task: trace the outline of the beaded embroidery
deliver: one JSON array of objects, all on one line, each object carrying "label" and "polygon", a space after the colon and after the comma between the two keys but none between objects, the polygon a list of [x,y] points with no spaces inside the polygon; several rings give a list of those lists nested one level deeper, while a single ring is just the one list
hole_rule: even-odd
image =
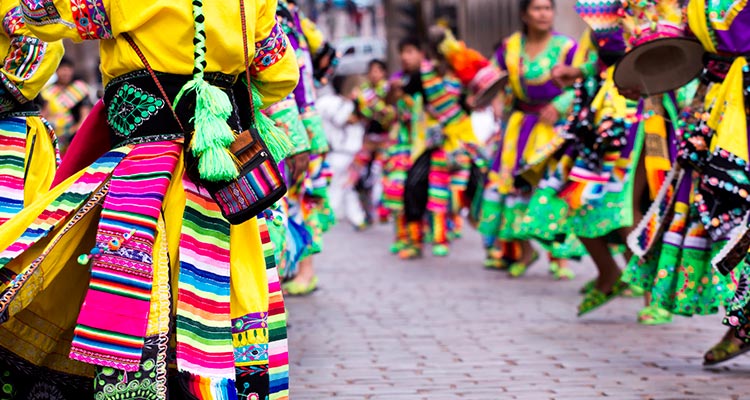
[{"label": "beaded embroidery", "polygon": [[164,107],[164,101],[132,85],[125,83],[118,91],[111,103],[108,110],[108,121],[115,132],[120,135],[127,137],[137,130],[136,129],[153,116]]}]

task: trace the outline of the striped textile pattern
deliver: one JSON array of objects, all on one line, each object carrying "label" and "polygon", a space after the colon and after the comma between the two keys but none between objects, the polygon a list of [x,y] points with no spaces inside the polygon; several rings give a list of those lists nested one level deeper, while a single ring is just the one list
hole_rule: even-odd
[{"label": "striped textile pattern", "polygon": [[268,232],[268,227],[264,218],[258,218],[258,222],[266,265],[269,288],[268,336],[269,372],[270,391],[269,400],[286,400],[289,396],[289,370],[286,311],[274,255],[275,249]]},{"label": "striped textile pattern", "polygon": [[430,62],[424,62],[421,69],[422,84],[429,108],[441,125],[444,126],[458,121],[466,115],[458,102],[458,97],[452,94],[447,90],[444,82]]},{"label": "striped textile pattern", "polygon": [[[63,193],[52,202],[21,235],[16,241],[0,254],[0,269],[8,264],[44,238],[57,228],[82,206],[93,193],[98,190],[109,177],[112,171],[131,149],[124,147],[107,153],[89,167],[84,174]],[[40,260],[37,260],[22,272],[12,277],[3,285],[0,300],[0,313],[4,313],[18,292],[37,270]]]},{"label": "striped textile pattern", "polygon": [[448,165],[448,158],[445,150],[437,150],[432,153],[430,161],[430,170],[428,176],[429,187],[428,188],[428,197],[427,210],[433,213],[446,213],[450,211],[450,173]]},{"label": "striped textile pattern", "polygon": [[10,117],[0,121],[0,225],[22,210],[24,205],[24,185],[27,126],[25,118]]},{"label": "striped textile pattern", "polygon": [[180,245],[180,269],[178,289],[176,327],[177,341],[177,367],[184,385],[197,400],[226,399],[236,399],[235,376],[235,365],[230,308],[230,223],[223,218],[218,206],[204,189],[199,189],[189,178],[183,177],[186,199],[186,203]]},{"label": "striped textile pattern", "polygon": [[78,318],[69,358],[96,365],[112,367],[126,371],[137,371],[140,365],[149,317],[153,277],[153,254],[156,226],[167,189],[170,183],[182,149],[180,144],[173,142],[157,142],[137,145],[132,150],[113,171],[108,194],[104,203],[99,223],[96,242],[100,252],[93,260],[89,287]]}]

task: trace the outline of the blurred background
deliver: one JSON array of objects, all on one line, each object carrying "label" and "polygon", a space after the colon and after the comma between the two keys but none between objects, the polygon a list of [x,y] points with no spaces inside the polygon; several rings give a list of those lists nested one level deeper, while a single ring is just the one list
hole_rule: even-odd
[{"label": "blurred background", "polygon": [[[297,0],[307,13],[335,45],[342,57],[338,73],[344,75],[364,74],[368,60],[375,58],[387,59],[392,68],[397,68],[396,47],[402,37],[424,35],[426,28],[438,20],[443,20],[449,24],[460,39],[488,56],[503,39],[520,27],[517,0]],[[98,42],[87,42],[78,44],[66,43],[68,57],[75,61],[76,72],[95,89],[93,94],[101,90],[101,80],[98,70]],[[583,23],[575,13],[573,7],[576,0],[558,0],[556,29],[577,39],[584,29]]]}]

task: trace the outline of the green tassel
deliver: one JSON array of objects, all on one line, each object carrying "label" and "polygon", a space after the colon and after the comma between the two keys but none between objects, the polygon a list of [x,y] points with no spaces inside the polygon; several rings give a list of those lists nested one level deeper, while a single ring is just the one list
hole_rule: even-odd
[{"label": "green tassel", "polygon": [[238,177],[238,173],[236,160],[232,154],[227,148],[212,148],[201,154],[198,160],[198,169],[202,179],[211,182],[225,182],[234,180]]},{"label": "green tassel", "polygon": [[220,182],[233,180],[240,175],[234,158],[228,149],[237,137],[227,122],[232,112],[232,105],[227,94],[223,91],[202,79],[194,79],[185,84],[176,98],[175,103],[179,102],[184,94],[190,91],[195,91],[196,99],[195,113],[192,119],[195,131],[189,147],[194,155],[199,159],[198,170],[201,178],[211,182]]},{"label": "green tassel", "polygon": [[293,143],[289,139],[286,134],[279,129],[272,120],[260,111],[262,107],[262,100],[260,95],[257,90],[253,86],[252,94],[255,113],[256,129],[268,148],[274,160],[279,163],[289,156],[293,147]]}]

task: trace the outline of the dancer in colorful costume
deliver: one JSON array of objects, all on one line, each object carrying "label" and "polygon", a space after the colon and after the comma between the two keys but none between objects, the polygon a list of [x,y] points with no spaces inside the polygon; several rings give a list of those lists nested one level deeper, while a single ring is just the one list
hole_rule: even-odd
[{"label": "dancer in colorful costume", "polygon": [[549,239],[523,228],[535,224],[528,212],[529,198],[537,184],[554,162],[554,155],[565,142],[561,133],[568,112],[574,99],[573,89],[560,90],[552,81],[550,72],[555,65],[571,65],[577,49],[576,41],[553,32],[554,4],[553,0],[531,0],[520,2],[524,31],[516,33],[506,40],[496,53],[494,60],[502,71],[508,71],[513,110],[507,121],[501,147],[493,162],[482,208],[482,216],[479,228],[484,235],[490,238],[487,242],[500,251],[489,251],[488,256],[496,263],[487,265],[502,268],[509,267],[510,276],[517,277],[523,275],[538,256],[531,246],[529,239],[536,238],[551,252],[551,271],[561,277],[570,276],[565,258],[581,255],[580,246],[575,246],[571,240],[556,238]]},{"label": "dancer in colorful costume", "polygon": [[[535,229],[553,234],[569,234],[579,238],[593,258],[600,275],[584,289],[585,298],[579,308],[580,316],[602,305],[624,291],[629,286],[619,282],[621,272],[612,255],[609,246],[609,236],[633,225],[633,206],[635,170],[639,160],[642,141],[638,136],[638,122],[636,104],[627,100],[619,94],[612,80],[613,66],[625,52],[625,43],[617,12],[619,4],[597,1],[589,2],[579,1],[576,9],[593,29],[584,35],[572,66],[560,65],[553,69],[552,76],[558,86],[569,87],[576,81],[576,97],[567,128],[570,139],[563,148],[561,160],[541,182],[531,201],[529,212],[540,225]],[[559,218],[545,219],[544,215],[554,215],[559,211]],[[640,195],[645,185],[641,185],[636,192]]]},{"label": "dancer in colorful costume", "polygon": [[394,123],[395,109],[385,101],[389,90],[387,65],[382,60],[371,60],[368,66],[367,80],[362,84],[357,101],[357,110],[365,126],[365,140],[362,151],[356,156],[355,166],[358,177],[356,188],[360,194],[361,202],[371,224],[375,220],[373,213],[376,208],[379,221],[386,221],[389,216],[388,210],[376,199],[380,199],[382,188],[380,182],[381,178],[380,174],[385,158],[384,151],[387,146],[391,129]]},{"label": "dancer in colorful costume", "polygon": [[[680,269],[689,272],[705,270],[703,279],[695,281],[697,286],[709,286],[700,292],[704,308],[714,311],[723,303],[729,303],[724,323],[730,327],[727,333],[705,356],[705,365],[714,365],[731,359],[750,350],[749,337],[750,330],[747,317],[749,296],[748,275],[748,212],[750,208],[747,204],[749,156],[747,117],[747,106],[750,102],[750,95],[747,88],[750,81],[750,70],[746,56],[750,50],[750,11],[745,2],[691,0],[687,7],[689,28],[706,51],[704,69],[694,108],[685,112],[685,139],[679,142],[678,153],[679,164],[672,170],[673,181],[663,196],[674,204],[675,214],[684,201],[678,196],[683,190],[691,193],[690,200],[684,208],[690,210],[684,224],[702,232],[699,238],[705,242],[701,253],[692,255],[683,250]],[[664,247],[671,245],[666,234],[663,238],[656,236],[654,248],[661,241]],[[646,236],[652,228],[644,228],[641,238]],[[654,212],[656,222],[669,223],[669,218],[662,222]]]},{"label": "dancer in colorful costume", "polygon": [[396,216],[396,242],[393,248],[403,260],[421,257],[427,221],[433,240],[433,254],[437,256],[447,256],[449,252],[448,223],[450,208],[450,172],[448,166],[448,155],[465,143],[476,143],[471,120],[461,107],[456,96],[450,94],[432,62],[427,60],[418,40],[405,39],[399,45],[403,70],[395,75],[391,82],[392,96],[398,99],[396,103],[399,124],[395,143],[388,149],[388,161],[386,167],[385,204]]},{"label": "dancer in colorful costume", "polygon": [[75,77],[74,63],[70,60],[65,58],[61,61],[56,73],[57,79],[54,84],[47,87],[40,93],[45,102],[45,116],[50,122],[58,138],[60,151],[63,158],[72,138],[90,111],[92,105],[90,100],[91,89],[86,82]]},{"label": "dancer in colorful costume", "polygon": [[[456,98],[466,113],[471,113],[474,108],[483,108],[490,105],[507,83],[507,75],[489,60],[473,49],[467,47],[465,43],[457,40],[449,28],[439,25],[430,28],[430,39],[435,50],[447,64],[449,69],[443,77],[447,92]],[[450,235],[454,238],[460,237],[463,223],[463,211],[470,210],[475,199],[482,190],[482,181],[488,166],[487,157],[477,142],[463,142],[448,155],[450,171],[451,218],[449,220]]]},{"label": "dancer in colorful costume", "polygon": [[[292,295],[305,295],[317,290],[318,279],[313,268],[313,256],[322,250],[322,236],[325,219],[326,189],[327,181],[324,175],[324,155],[328,150],[328,145],[324,134],[320,117],[315,108],[315,69],[312,58],[324,44],[322,37],[313,24],[306,19],[294,2],[281,0],[278,4],[277,17],[284,31],[289,38],[299,63],[300,80],[292,95],[286,101],[294,100],[302,123],[306,131],[307,142],[299,131],[300,125],[296,122],[290,122],[289,131],[296,146],[295,155],[287,165],[292,171],[288,171],[289,192],[287,197],[289,232],[287,246],[294,246],[294,252],[289,252],[284,277],[289,280],[284,284],[284,291]],[[283,108],[291,107],[291,103],[285,103]],[[299,227],[303,227],[307,232],[300,232]],[[291,114],[286,117],[291,121]]]},{"label": "dancer in colorful costume", "polygon": [[[0,263],[3,273],[0,336],[0,360],[3,383],[12,398],[155,398],[184,397],[199,399],[253,398],[288,399],[288,377],[285,312],[265,221],[258,218],[232,226],[223,216],[217,203],[198,183],[231,179],[239,173],[228,152],[236,133],[248,128],[252,103],[259,132],[275,157],[283,156],[287,149],[258,110],[285,97],[297,84],[298,70],[292,49],[275,19],[276,1],[177,4],[169,0],[89,2],[84,6],[66,1],[26,0],[21,5],[26,26],[42,40],[100,40],[105,94],[73,141],[54,188],[7,222],[0,236]],[[273,163],[268,158],[263,165],[269,171]],[[164,42],[164,31],[173,35]]]},{"label": "dancer in colorful costume", "polygon": [[[650,292],[650,302],[638,317],[643,323],[657,323],[662,316],[655,314],[644,321],[644,317],[657,308],[674,314],[690,316],[715,313],[729,301],[736,287],[732,278],[723,276],[712,268],[711,259],[723,246],[728,237],[711,237],[701,222],[696,202],[699,197],[700,176],[705,172],[700,165],[689,160],[699,156],[686,147],[686,137],[695,129],[702,131],[706,127],[699,120],[704,113],[704,103],[711,104],[713,99],[707,96],[710,79],[705,69],[691,105],[680,114],[677,90],[701,71],[703,50],[698,42],[681,37],[684,24],[682,8],[677,1],[641,2],[623,3],[623,23],[632,48],[615,70],[615,81],[624,91],[662,94],[651,96],[651,111],[664,115],[666,120],[665,157],[672,167],[665,179],[650,210],[628,239],[629,246],[636,256],[626,270],[623,279]],[[660,65],[660,74],[648,71],[648,65]],[[640,132],[653,130],[649,126],[650,121],[644,121]],[[680,65],[671,65],[665,57],[675,60],[683,60]],[[649,50],[663,56],[648,59]],[[674,55],[676,51],[682,53],[679,58]],[[649,146],[654,147],[653,139]]]}]

